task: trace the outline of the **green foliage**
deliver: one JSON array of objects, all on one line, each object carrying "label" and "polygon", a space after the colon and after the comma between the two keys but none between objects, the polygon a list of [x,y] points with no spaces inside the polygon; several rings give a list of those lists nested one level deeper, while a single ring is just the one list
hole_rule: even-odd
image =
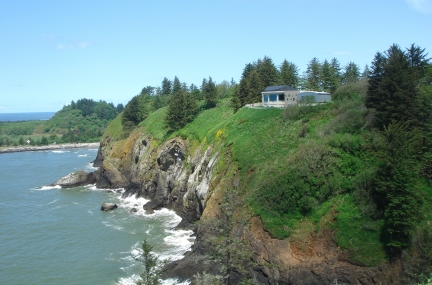
[{"label": "green foliage", "polygon": [[320,76],[321,64],[318,59],[315,56],[308,64],[306,72],[306,88],[310,90],[321,91],[320,82]]},{"label": "green foliage", "polygon": [[349,62],[345,67],[344,74],[343,72],[342,79],[342,83],[345,84],[354,83],[358,81],[360,77],[360,69],[358,65],[353,62]]},{"label": "green foliage", "polygon": [[42,124],[44,124],[40,121],[27,121],[23,122],[0,122],[0,135],[14,136],[29,135],[33,134],[36,128]]},{"label": "green foliage", "polygon": [[367,266],[376,266],[387,260],[386,250],[380,239],[384,221],[371,219],[363,216],[351,196],[347,195],[339,200],[339,204],[336,209],[337,213],[336,218],[336,223],[334,226],[337,230],[335,236],[336,241],[340,247],[348,251],[350,260],[356,263]]},{"label": "green foliage", "polygon": [[383,206],[387,234],[389,242],[386,244],[399,250],[407,247],[410,243],[410,239],[419,216],[419,208],[421,201],[418,196],[418,192],[414,178],[417,171],[418,164],[415,158],[418,148],[419,137],[417,131],[408,131],[408,123],[395,123],[388,126],[382,134],[382,139],[381,150],[382,160],[374,182],[376,190],[380,197],[381,208]]},{"label": "green foliage", "polygon": [[122,123],[125,128],[132,128],[136,126],[143,120],[147,117],[150,111],[150,97],[147,93],[142,95],[138,95],[133,97],[128,103],[125,107],[122,118]]},{"label": "green foliage", "polygon": [[168,129],[173,130],[177,130],[183,127],[187,124],[193,120],[197,113],[197,104],[195,100],[191,94],[181,90],[176,93],[174,93],[169,103],[168,108],[166,112],[165,122]]},{"label": "green foliage", "polygon": [[279,80],[278,84],[281,85],[286,85],[290,86],[294,88],[297,88],[299,84],[299,70],[297,66],[293,63],[289,62],[285,59],[282,64],[280,68],[279,76]]},{"label": "green foliage", "polygon": [[140,248],[135,249],[140,252],[138,255],[131,254],[132,258],[137,261],[141,263],[143,270],[139,277],[142,278],[135,283],[141,285],[157,285],[161,284],[160,278],[162,274],[163,270],[163,266],[168,262],[166,261],[160,261],[156,254],[152,253],[153,247],[146,239],[140,244]]},{"label": "green foliage", "polygon": [[[19,139],[18,136],[29,136],[31,139],[31,145],[44,145],[56,142],[58,143],[79,142],[98,142],[104,130],[110,121],[117,115],[117,111],[113,104],[102,101],[96,102],[90,99],[79,99],[76,104],[73,100],[71,105],[65,106],[59,111],[48,121],[33,121],[0,123],[0,133],[5,135],[9,138],[3,140],[3,145],[25,145],[24,139]],[[47,137],[42,136],[43,133]]]},{"label": "green foliage", "polygon": [[335,101],[354,100],[363,101],[363,100],[366,96],[367,90],[368,84],[367,86],[367,81],[363,80],[362,80],[360,81],[359,81],[342,85],[341,87],[335,90],[332,94],[332,100]]},{"label": "green foliage", "polygon": [[203,87],[202,93],[203,93],[205,101],[205,108],[207,108],[207,109],[215,107],[217,102],[217,91],[216,86],[211,77],[209,77],[209,79],[205,84]]},{"label": "green foliage", "polygon": [[424,59],[423,51],[419,50],[416,56],[417,60],[413,59],[413,54],[402,51],[399,46],[394,44],[383,54],[377,53],[372,64],[372,69],[369,77],[370,85],[369,84],[366,100],[366,107],[376,109],[376,121],[375,126],[382,130],[386,126],[393,122],[410,122],[410,125],[424,128],[425,115],[431,113],[432,106],[419,90],[419,84],[425,77],[418,77],[426,74],[418,71],[425,69],[418,66],[428,66],[428,60]]}]

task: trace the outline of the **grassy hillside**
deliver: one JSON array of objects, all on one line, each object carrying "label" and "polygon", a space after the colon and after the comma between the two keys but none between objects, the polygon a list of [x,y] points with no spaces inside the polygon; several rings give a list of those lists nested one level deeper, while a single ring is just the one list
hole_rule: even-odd
[{"label": "grassy hillside", "polygon": [[[292,239],[313,234],[321,234],[325,228],[334,232],[334,240],[341,248],[345,249],[352,262],[369,266],[378,265],[388,260],[384,230],[383,214],[374,201],[369,188],[373,175],[377,168],[376,150],[374,144],[378,137],[370,128],[362,128],[366,123],[365,118],[366,112],[359,101],[342,102],[316,106],[308,106],[286,111],[278,109],[257,109],[243,108],[234,113],[227,101],[221,101],[217,107],[201,112],[194,121],[177,131],[170,133],[164,123],[165,107],[150,114],[140,125],[160,143],[167,139],[178,136],[189,139],[194,144],[214,144],[222,146],[231,157],[220,158],[219,169],[224,167],[223,160],[227,158],[237,162],[241,179],[240,190],[244,193],[247,202],[245,206],[251,214],[260,216],[267,231],[276,238],[283,239],[288,238]],[[431,213],[431,184],[424,179],[418,178],[420,193],[424,200],[423,212],[429,222]],[[120,120],[116,118],[107,129],[107,134],[120,139],[121,127]],[[424,222],[420,222],[419,227],[424,226]]]}]

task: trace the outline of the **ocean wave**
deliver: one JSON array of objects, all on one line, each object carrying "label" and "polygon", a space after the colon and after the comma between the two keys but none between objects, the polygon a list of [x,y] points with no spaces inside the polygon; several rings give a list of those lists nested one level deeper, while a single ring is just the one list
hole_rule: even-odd
[{"label": "ocean wave", "polygon": [[68,153],[71,151],[61,150],[54,150],[50,152],[57,153]]},{"label": "ocean wave", "polygon": [[39,191],[43,191],[55,189],[61,189],[61,186],[57,185],[55,186],[44,186],[32,188],[29,190]]},{"label": "ocean wave", "polygon": [[89,156],[89,154],[79,154],[78,157],[85,157]]},{"label": "ocean wave", "polygon": [[110,224],[108,221],[103,221],[102,224],[103,224],[107,227],[120,231],[123,231],[124,228],[122,226]]},{"label": "ocean wave", "polygon": [[145,216],[151,216],[148,214],[146,214],[144,208],[143,210],[143,205],[145,205],[149,200],[146,199],[141,197],[136,198],[135,196],[131,196],[124,198],[123,199],[120,195],[118,198],[119,202],[119,206],[120,208],[124,208],[130,211],[130,210],[134,209],[137,211],[133,213],[136,215]]},{"label": "ocean wave", "polygon": [[[134,285],[138,283],[141,279],[138,274],[133,274],[132,276],[128,277],[121,278],[119,279],[117,284],[122,285]],[[181,282],[179,280],[169,278],[171,279],[161,280],[161,285],[186,285],[190,284],[190,281],[188,280]]]}]

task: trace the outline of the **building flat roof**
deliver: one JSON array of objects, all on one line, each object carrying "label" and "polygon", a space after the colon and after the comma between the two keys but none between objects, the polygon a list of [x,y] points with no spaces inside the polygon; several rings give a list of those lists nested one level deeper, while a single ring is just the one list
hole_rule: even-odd
[{"label": "building flat roof", "polygon": [[280,91],[294,91],[298,90],[290,86],[286,85],[281,85],[279,86],[269,86],[264,89],[263,92]]}]

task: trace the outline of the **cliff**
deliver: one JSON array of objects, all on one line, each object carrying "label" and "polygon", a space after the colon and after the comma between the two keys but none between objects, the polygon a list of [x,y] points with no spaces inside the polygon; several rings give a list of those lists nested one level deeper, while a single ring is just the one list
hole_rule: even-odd
[{"label": "cliff", "polygon": [[[175,210],[183,219],[178,227],[193,229],[196,235],[195,244],[182,260],[172,262],[165,276],[190,279],[195,285],[194,274],[205,272],[214,276],[228,274],[229,284],[239,284],[244,281],[259,284],[403,284],[405,261],[400,258],[388,259],[380,236],[381,222],[365,212],[371,205],[360,201],[366,197],[343,189],[359,189],[362,179],[371,168],[367,159],[360,158],[359,136],[350,134],[331,136],[325,134],[331,126],[334,114],[328,110],[333,106],[317,109],[304,119],[287,120],[282,118],[282,111],[242,109],[235,114],[225,105],[202,113],[194,122],[176,133],[161,132],[155,126],[163,117],[163,110],[155,112],[125,138],[120,137],[121,131],[108,128],[101,142],[95,165],[101,167],[94,174],[98,188],[125,188],[124,196],[141,196],[151,200],[143,207],[147,212],[164,207]],[[306,183],[316,194],[304,204],[303,197],[290,191],[292,185],[297,185],[296,192]],[[277,190],[287,188],[286,192],[278,194]],[[285,179],[294,174],[297,180]],[[319,196],[321,192],[328,191],[326,196]],[[288,202],[295,198],[293,207]]]}]

